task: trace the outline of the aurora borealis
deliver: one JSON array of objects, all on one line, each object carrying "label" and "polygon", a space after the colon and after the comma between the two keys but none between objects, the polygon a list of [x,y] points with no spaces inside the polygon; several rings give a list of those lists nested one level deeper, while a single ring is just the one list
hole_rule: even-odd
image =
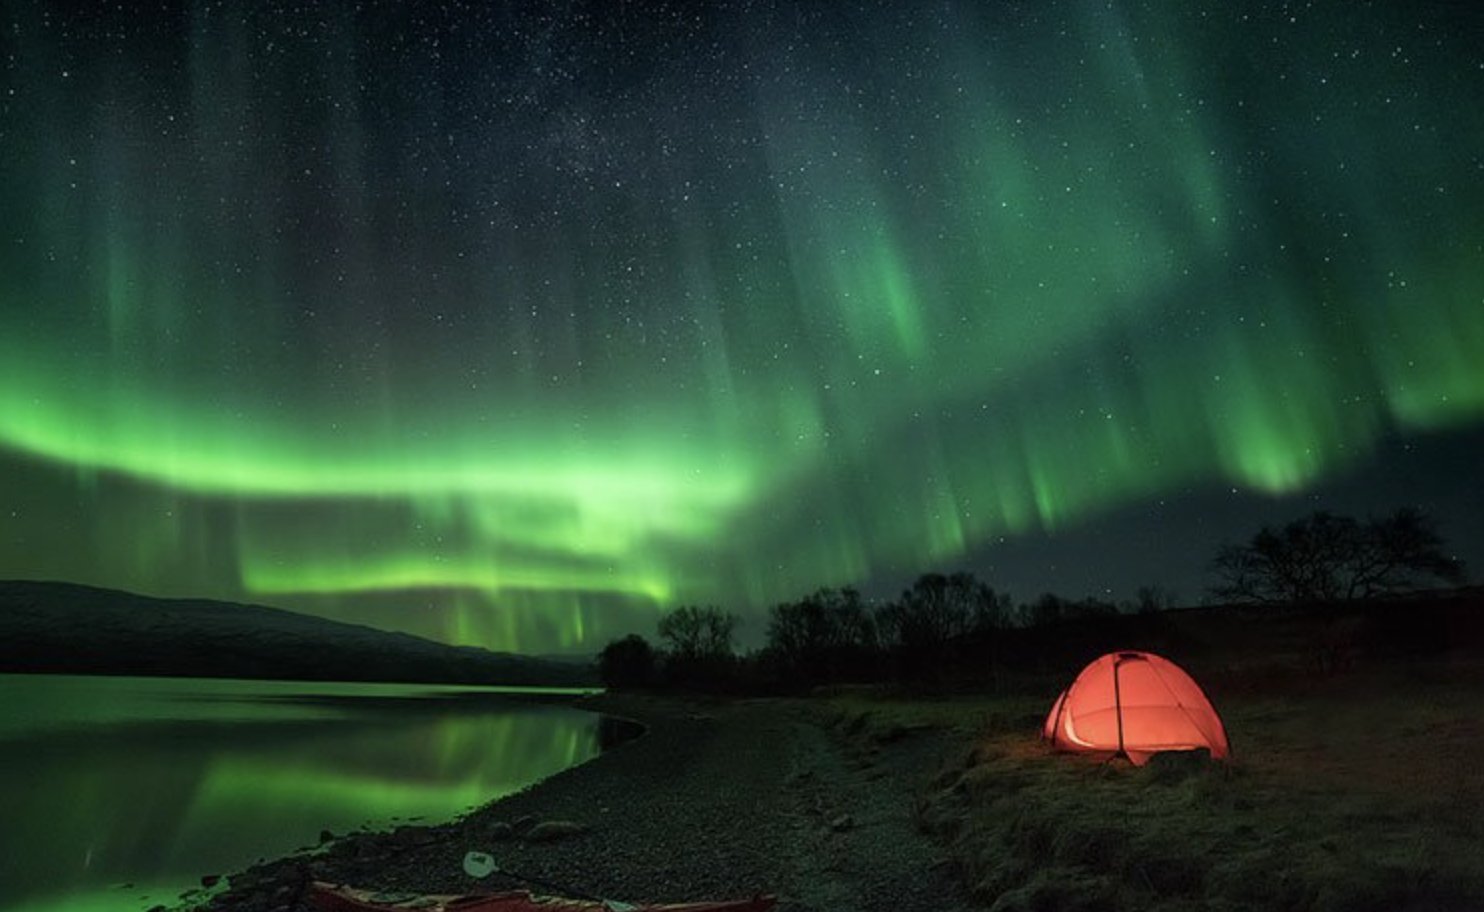
[{"label": "aurora borealis", "polygon": [[[0,577],[65,579],[150,593],[250,600],[505,650],[593,649],[682,602],[715,602],[748,615],[821,585],[891,583],[931,567],[963,566],[1003,580],[1008,553],[1041,555],[1008,578],[1069,594],[1154,580],[1161,559],[1129,556],[1126,576],[1047,575],[1038,568],[1122,561],[1128,542],[1078,537],[1100,517],[1156,514],[1170,562],[1199,567],[1192,542],[1244,535],[1284,504],[1332,483],[1370,492],[1359,509],[1390,510],[1426,474],[1447,532],[1467,546],[1484,540],[1453,491],[1480,487],[1473,452],[1484,417],[1484,11],[1459,3],[942,2],[378,4],[57,5],[2,0],[0,51]],[[1416,447],[1431,455],[1393,472],[1380,454]],[[1216,495],[1237,498],[1218,521],[1203,507]]]}]

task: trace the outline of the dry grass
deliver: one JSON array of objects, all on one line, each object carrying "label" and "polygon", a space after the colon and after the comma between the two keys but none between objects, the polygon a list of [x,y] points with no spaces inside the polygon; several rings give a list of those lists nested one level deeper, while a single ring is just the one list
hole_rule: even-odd
[{"label": "dry grass", "polygon": [[1464,676],[1431,677],[1395,671],[1386,674],[1326,679],[1285,695],[1213,695],[1230,732],[1236,759],[1223,765],[1196,755],[1164,755],[1145,768],[1051,753],[1036,737],[1049,699],[979,698],[924,702],[840,698],[847,728],[883,741],[923,724],[960,732],[963,746],[919,799],[919,823],[944,843],[975,893],[994,910],[1328,910],[1350,912],[1484,908],[1484,684]]}]

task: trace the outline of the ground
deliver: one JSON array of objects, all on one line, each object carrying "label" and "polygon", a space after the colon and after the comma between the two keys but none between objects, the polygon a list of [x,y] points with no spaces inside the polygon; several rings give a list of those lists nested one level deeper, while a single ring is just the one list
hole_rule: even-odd
[{"label": "ground", "polygon": [[[644,736],[449,825],[409,827],[387,834],[356,834],[336,839],[321,853],[273,862],[232,877],[232,889],[214,900],[211,909],[272,910],[305,908],[298,890],[307,877],[385,889],[450,892],[520,887],[509,879],[472,880],[461,871],[466,850],[488,851],[503,868],[580,893],[633,900],[679,901],[776,893],[781,912],[823,912],[827,910],[968,910],[976,907],[954,878],[946,857],[916,825],[913,802],[954,746],[948,730],[922,728],[866,737],[839,728],[840,711],[827,701],[702,702],[607,697],[594,708],[641,719],[649,728]],[[533,842],[509,834],[508,826],[525,818],[579,823],[587,831],[549,842]]]},{"label": "ground", "polygon": [[[921,798],[921,824],[944,845],[968,890],[996,912],[1024,909],[1091,910],[1302,909],[1346,911],[1484,909],[1484,820],[1484,777],[1478,757],[1484,746],[1484,682],[1458,669],[1425,665],[1305,679],[1228,694],[1216,701],[1231,735],[1234,760],[1222,765],[1191,755],[1161,755],[1145,769],[1048,753],[1028,725],[1044,710],[1034,701],[981,700],[982,718],[973,723],[972,700],[959,707],[966,747],[958,763],[947,766]],[[897,712],[888,704],[866,712],[888,720]],[[899,711],[902,718],[920,718],[922,707],[910,704]]]},{"label": "ground", "polygon": [[[513,886],[509,880],[474,881],[460,870],[466,850],[489,851],[507,869],[582,892],[618,898],[675,901],[777,893],[783,912],[862,910],[1131,910],[1242,909],[1371,910],[1484,908],[1484,845],[1483,676],[1467,669],[1428,664],[1298,679],[1226,681],[1209,690],[1230,731],[1235,759],[1225,765],[1190,756],[1158,759],[1144,769],[1052,753],[1036,737],[1053,692],[907,699],[862,692],[801,700],[687,701],[609,696],[594,707],[643,721],[645,736],[449,825],[340,837],[319,853],[271,863],[236,876],[212,909],[298,910],[298,888],[310,877],[374,887],[456,892]],[[577,822],[586,830],[556,841],[534,842],[509,833],[521,818]]]}]

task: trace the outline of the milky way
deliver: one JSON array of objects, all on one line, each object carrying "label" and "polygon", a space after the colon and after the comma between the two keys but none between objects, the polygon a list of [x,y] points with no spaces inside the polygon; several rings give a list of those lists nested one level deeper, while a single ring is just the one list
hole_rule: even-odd
[{"label": "milky way", "polygon": [[[1267,502],[1308,509],[1301,496],[1343,478],[1372,489],[1377,511],[1407,496],[1375,467],[1385,449],[1431,447],[1458,486],[1479,481],[1460,448],[1476,445],[1484,408],[1484,14],[1472,4],[938,3],[533,3],[494,12],[479,5],[199,4],[115,10],[4,2],[0,45],[0,576],[68,579],[155,593],[251,599],[505,650],[592,648],[684,601],[715,602],[748,615],[822,584],[900,584],[924,568],[970,566],[991,577],[1026,540],[1063,565],[1121,552],[1118,541],[1068,543],[1099,517],[1168,508],[1168,550],[1190,566],[1206,556],[1178,551],[1211,491],[1259,505],[1203,534],[1242,536]],[[1010,576],[1073,595],[1099,580],[1020,570]]]}]

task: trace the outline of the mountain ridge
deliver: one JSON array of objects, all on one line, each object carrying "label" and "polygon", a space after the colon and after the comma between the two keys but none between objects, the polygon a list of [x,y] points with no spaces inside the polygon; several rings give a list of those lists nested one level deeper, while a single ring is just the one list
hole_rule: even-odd
[{"label": "mountain ridge", "polygon": [[0,580],[0,672],[102,674],[475,684],[525,686],[587,686],[596,679],[589,669],[538,658],[441,643],[413,635],[323,618],[264,605],[195,598],[163,598],[63,581]]}]

